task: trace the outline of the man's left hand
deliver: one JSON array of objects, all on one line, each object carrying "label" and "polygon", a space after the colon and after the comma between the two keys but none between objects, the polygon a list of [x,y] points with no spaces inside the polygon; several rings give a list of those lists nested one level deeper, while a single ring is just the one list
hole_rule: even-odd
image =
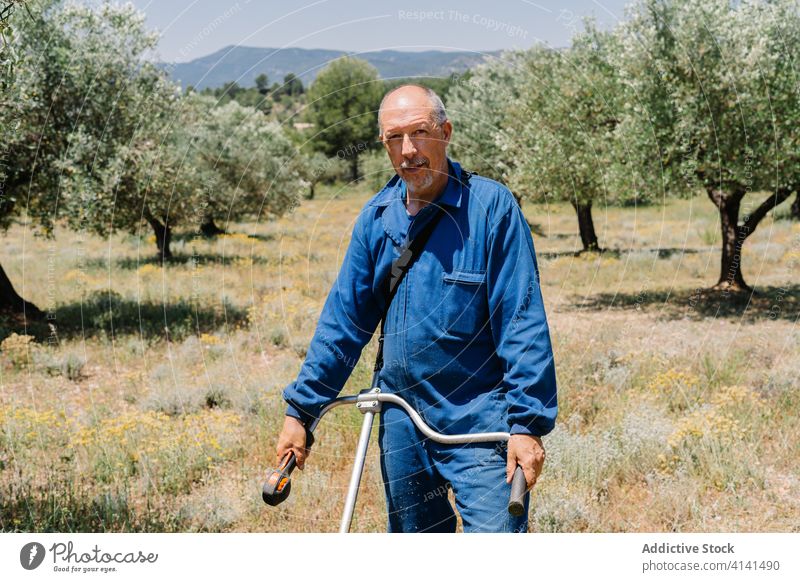
[{"label": "man's left hand", "polygon": [[545,452],[541,439],[536,436],[521,434],[516,434],[511,436],[508,442],[507,459],[507,482],[511,483],[516,466],[519,465],[523,470],[527,484],[527,489],[530,490],[535,484],[541,472],[545,457]]}]

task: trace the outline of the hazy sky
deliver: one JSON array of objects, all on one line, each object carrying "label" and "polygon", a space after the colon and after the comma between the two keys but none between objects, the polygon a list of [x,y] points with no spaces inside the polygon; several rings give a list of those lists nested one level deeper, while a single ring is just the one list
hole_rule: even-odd
[{"label": "hazy sky", "polygon": [[484,51],[511,48],[526,48],[539,41],[557,47],[567,46],[573,31],[580,27],[583,16],[594,16],[603,27],[611,26],[624,17],[624,8],[631,0],[494,0],[440,0],[391,2],[383,0],[229,0],[133,0],[133,4],[147,14],[149,26],[161,31],[160,57],[165,61],[186,61],[205,55],[232,44],[266,47],[291,47],[336,49],[356,52],[382,49],[419,50],[427,49]]}]

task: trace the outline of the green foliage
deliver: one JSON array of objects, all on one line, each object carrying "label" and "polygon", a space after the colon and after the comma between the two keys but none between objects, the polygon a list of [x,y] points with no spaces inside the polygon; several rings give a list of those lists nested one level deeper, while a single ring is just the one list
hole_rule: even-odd
[{"label": "green foliage", "polygon": [[304,182],[308,187],[305,197],[308,199],[313,199],[315,195],[315,191],[317,184],[324,182],[332,182],[342,177],[341,174],[341,167],[342,161],[336,158],[329,158],[319,152],[315,152],[309,155],[299,155],[293,160],[293,164]]},{"label": "green foliage", "polygon": [[198,194],[205,213],[217,216],[224,215],[227,220],[238,220],[245,216],[264,215],[268,217],[280,216],[296,204],[304,184],[297,166],[299,154],[278,123],[270,121],[256,111],[233,102],[221,107],[214,107],[210,100],[199,98],[191,105],[194,109],[192,122],[184,126],[183,131],[189,133],[182,138],[192,144],[182,173],[203,174],[203,188]]},{"label": "green foliage", "polygon": [[[245,107],[252,107],[276,121],[286,122],[296,115],[303,106],[305,90],[301,80],[292,73],[285,75],[283,84],[275,83],[270,87],[267,75],[262,73],[255,78],[253,87],[242,87],[235,81],[228,81],[220,87],[214,88],[208,87],[199,92],[203,95],[215,98],[217,105],[221,106],[233,101]],[[195,92],[194,88],[187,87],[186,94]]]},{"label": "green foliage", "polygon": [[363,156],[363,172],[365,181],[371,191],[376,192],[380,190],[394,175],[395,171],[385,151],[382,149],[369,152]]},{"label": "green foliage", "polygon": [[276,87],[272,93],[274,98],[278,99],[284,96],[293,98],[301,95],[306,91],[300,78],[296,77],[294,73],[289,73],[284,77],[283,84]]},{"label": "green foliage", "polygon": [[478,68],[467,82],[455,86],[450,96],[449,105],[455,126],[454,139],[456,150],[470,168],[505,182],[522,198],[535,200],[554,199],[587,204],[594,200],[615,201],[629,196],[629,188],[609,189],[609,172],[618,155],[614,132],[619,121],[620,86],[610,59],[615,47],[614,36],[598,31],[589,23],[585,32],[576,36],[570,49],[559,51],[539,47],[507,54],[498,60]]},{"label": "green foliage", "polygon": [[314,144],[318,150],[329,156],[347,157],[353,161],[354,179],[357,173],[357,161],[358,155],[376,143],[377,129],[377,112],[382,94],[383,85],[378,79],[377,70],[364,61],[349,57],[336,60],[326,67],[317,77],[308,92],[309,118],[315,125]]},{"label": "green foliage", "polygon": [[[146,56],[157,46],[157,36],[145,30],[145,16],[129,5],[123,7],[107,3],[94,7],[44,0],[30,3],[32,17],[17,19],[13,44],[18,62],[15,79],[0,103],[0,115],[15,122],[13,132],[3,128],[9,168],[0,216],[0,226],[7,227],[14,215],[23,210],[18,201],[25,200],[25,213],[47,233],[59,218],[66,218],[70,227],[106,235],[120,229],[136,234],[144,216],[171,225],[184,222],[193,225],[220,212],[232,219],[246,215],[278,216],[295,204],[303,183],[293,161],[298,153],[281,128],[254,108],[230,102],[220,104],[191,92],[184,96]],[[222,92],[233,97],[244,91],[232,82]]]},{"label": "green foliage", "polygon": [[[178,101],[163,101],[156,115],[145,116],[131,140],[119,146],[103,168],[94,167],[93,175],[75,172],[78,179],[71,182],[73,195],[67,197],[65,206],[70,209],[75,228],[83,223],[102,235],[121,229],[136,234],[143,217],[154,217],[165,225],[187,224],[196,228],[207,217],[224,216],[228,221],[263,214],[269,217],[281,215],[295,204],[303,184],[292,162],[297,152],[278,124],[270,121],[257,111],[234,102],[218,107],[212,98],[190,93]],[[89,142],[84,147],[90,151],[95,147]]]},{"label": "green foliage", "polygon": [[[629,21],[618,31],[623,49],[619,53],[619,67],[628,90],[625,120],[619,131],[633,152],[626,170],[642,185],[688,195],[702,188],[720,212],[722,240],[721,272],[717,287],[726,290],[748,291],[742,272],[742,246],[768,212],[784,201],[800,186],[800,98],[797,69],[800,52],[800,16],[795,0],[731,2],[718,0],[700,3],[687,0],[645,0],[636,6]],[[770,196],[751,202],[746,196],[766,191]]]},{"label": "green foliage", "polygon": [[509,130],[511,109],[508,105],[520,99],[520,91],[525,88],[517,80],[517,72],[526,56],[521,52],[506,52],[500,58],[475,67],[470,76],[461,78],[451,89],[445,99],[449,116],[453,121],[454,128],[451,154],[468,168],[481,174],[507,183],[516,157],[502,150],[501,143],[506,142],[505,133]]},{"label": "green foliage", "polygon": [[506,183],[518,198],[536,201],[569,201],[576,210],[584,250],[597,250],[599,246],[591,215],[592,203],[624,203],[632,198],[632,188],[622,180],[613,180],[625,174],[613,171],[620,158],[620,145],[615,134],[621,108],[621,87],[610,57],[616,49],[616,40],[612,34],[599,32],[589,21],[584,32],[574,37],[571,48],[558,51],[539,46],[526,51],[512,52],[475,70],[471,78],[455,86],[448,102],[453,119],[455,151],[468,168]]},{"label": "green foliage", "polygon": [[667,189],[679,193],[718,189],[728,192],[772,191],[797,185],[800,172],[800,94],[797,90],[797,67],[800,43],[800,16],[793,1],[731,3],[723,0],[699,3],[688,0],[646,0],[639,3],[619,34],[622,45],[619,62],[629,93],[624,134],[630,145],[628,151],[638,153],[636,161],[628,167],[644,183],[658,181]]},{"label": "green foliage", "polygon": [[[455,123],[454,151],[470,168],[507,183],[520,198],[569,200],[577,209],[584,248],[593,235],[590,213],[592,201],[619,204],[646,202],[669,195],[690,196],[703,189],[721,212],[722,256],[720,286],[746,289],[740,266],[742,244],[768,212],[788,198],[800,185],[800,94],[797,90],[797,65],[800,55],[800,17],[795,0],[731,2],[722,0],[700,3],[689,0],[643,0],[633,7],[630,19],[611,33],[602,33],[589,24],[568,49],[556,51],[540,48],[509,54],[475,69],[473,78],[452,88],[448,105]],[[770,195],[754,203],[743,199],[749,194],[767,191]]]},{"label": "green foliage", "polygon": [[16,58],[15,52],[13,48],[13,27],[11,22],[11,18],[14,13],[16,7],[21,4],[24,6],[25,0],[7,0],[0,4],[0,91],[5,92],[10,85],[13,75]]},{"label": "green foliage", "polygon": [[268,75],[262,73],[257,76],[255,80],[256,88],[262,95],[266,94],[269,90],[269,84]]},{"label": "green foliage", "polygon": [[0,107],[0,117],[15,119],[14,129],[6,136],[8,171],[6,186],[9,203],[3,209],[2,226],[7,226],[12,215],[21,211],[19,200],[25,200],[25,211],[33,222],[49,233],[59,213],[64,181],[82,183],[113,156],[117,147],[131,139],[135,128],[156,101],[170,98],[170,88],[161,72],[143,57],[156,46],[157,37],[144,29],[144,16],[132,7],[107,4],[94,8],[48,0],[30,3],[31,17],[17,18],[15,26],[14,48],[17,54],[16,77]]},{"label": "green foliage", "polygon": [[614,50],[614,38],[589,26],[586,32],[575,37],[571,49],[557,52],[551,51],[532,57],[532,65],[523,69],[526,90],[520,92],[521,99],[514,103],[510,126],[521,128],[505,135],[510,138],[504,145],[507,152],[523,147],[526,154],[511,172],[510,180],[517,190],[535,198],[551,197],[577,204],[618,202],[629,197],[631,189],[621,182],[610,189],[611,171],[619,155],[615,132],[619,120],[620,92],[617,78],[609,59]]}]

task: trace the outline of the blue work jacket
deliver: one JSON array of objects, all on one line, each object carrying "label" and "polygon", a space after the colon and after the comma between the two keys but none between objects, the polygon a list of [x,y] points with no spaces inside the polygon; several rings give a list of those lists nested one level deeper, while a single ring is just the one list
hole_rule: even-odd
[{"label": "blue work jacket", "polygon": [[405,208],[406,184],[396,175],[366,204],[356,221],[343,265],[326,301],[298,379],[284,389],[284,399],[289,403],[287,414],[309,423],[327,402],[337,397],[387,309],[379,288],[407,235],[414,236],[440,205],[446,213],[436,225],[422,253],[404,277],[388,310],[385,323],[384,364],[379,381],[382,392],[394,393],[406,399],[435,430],[446,434],[492,431],[544,435],[553,429],[557,412],[556,374],[548,326],[541,295],[538,268],[530,229],[512,193],[501,183],[463,171],[458,164],[448,160],[450,176],[443,194],[411,218]]}]

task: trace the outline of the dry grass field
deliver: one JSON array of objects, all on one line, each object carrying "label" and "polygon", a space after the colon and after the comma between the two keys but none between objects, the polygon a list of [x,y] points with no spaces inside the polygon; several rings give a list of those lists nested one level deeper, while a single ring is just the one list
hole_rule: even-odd
[{"label": "dry grass field", "polygon": [[[336,531],[361,418],[355,410],[337,409],[322,423],[306,470],[294,473],[292,497],[279,508],[268,508],[259,497],[264,470],[274,463],[274,445],[283,417],[282,388],[296,376],[327,292],[336,275],[356,215],[369,195],[365,188],[328,188],[276,223],[228,225],[228,234],[211,241],[184,232],[172,245],[177,259],[163,269],[153,257],[155,249],[150,231],[108,239],[58,229],[55,240],[37,238],[19,224],[4,237],[3,265],[20,293],[49,313],[57,338],[40,324],[26,331],[0,321],[0,531]],[[544,439],[549,456],[532,500],[530,530],[551,532],[600,531],[800,531],[800,278],[800,224],[768,217],[745,245],[744,275],[759,294],[741,299],[704,293],[719,277],[719,241],[715,208],[703,197],[641,208],[595,208],[595,221],[605,253],[574,255],[579,245],[575,217],[569,205],[526,205],[524,211],[532,224],[557,364],[560,412],[556,430]],[[384,531],[386,514],[374,439],[353,523],[355,531]],[[374,349],[370,344],[345,390],[351,394],[368,385]]]}]

